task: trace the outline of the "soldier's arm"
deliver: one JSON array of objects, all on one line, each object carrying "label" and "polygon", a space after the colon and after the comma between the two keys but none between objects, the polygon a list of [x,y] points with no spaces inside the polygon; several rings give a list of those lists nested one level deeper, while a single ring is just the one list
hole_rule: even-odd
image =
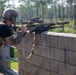
[{"label": "soldier's arm", "polygon": [[27,28],[26,26],[22,26],[21,29],[22,31],[17,34],[16,36],[12,35],[9,37],[4,38],[5,42],[11,45],[16,47],[20,42],[21,41],[23,36],[26,34]]},{"label": "soldier's arm", "polygon": [[5,42],[16,47],[20,42],[21,41],[23,36],[24,36],[26,32],[19,32],[17,35],[17,36],[12,35],[12,36],[5,38],[4,37]]}]

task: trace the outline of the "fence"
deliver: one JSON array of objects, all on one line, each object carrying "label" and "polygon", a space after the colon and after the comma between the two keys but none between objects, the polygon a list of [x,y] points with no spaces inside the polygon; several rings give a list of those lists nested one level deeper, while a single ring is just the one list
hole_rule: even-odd
[{"label": "fence", "polygon": [[11,57],[10,56],[10,48],[14,48],[14,47],[7,44],[3,45],[0,49],[0,72],[4,73],[3,74],[9,75],[13,74],[11,75],[18,75],[18,72],[16,70],[12,69],[11,70],[10,61],[11,60],[15,62],[17,62],[19,61]]}]

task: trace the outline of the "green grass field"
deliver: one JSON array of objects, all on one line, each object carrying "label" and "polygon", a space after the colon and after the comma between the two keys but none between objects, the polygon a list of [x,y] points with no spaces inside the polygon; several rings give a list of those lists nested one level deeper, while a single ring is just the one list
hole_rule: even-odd
[{"label": "green grass field", "polygon": [[17,70],[18,72],[18,62],[10,61],[10,65],[11,69]]},{"label": "green grass field", "polygon": [[[10,60],[10,65],[11,69],[13,69],[17,71],[18,71],[18,62],[17,62]],[[14,58],[18,60],[18,53],[16,49],[14,49]]]}]

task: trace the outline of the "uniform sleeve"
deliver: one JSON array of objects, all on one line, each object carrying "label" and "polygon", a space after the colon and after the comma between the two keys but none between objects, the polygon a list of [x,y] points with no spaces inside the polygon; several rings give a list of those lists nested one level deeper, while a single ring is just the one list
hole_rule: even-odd
[{"label": "uniform sleeve", "polygon": [[8,37],[12,35],[12,31],[7,25],[3,25],[0,29],[0,37],[4,38]]}]

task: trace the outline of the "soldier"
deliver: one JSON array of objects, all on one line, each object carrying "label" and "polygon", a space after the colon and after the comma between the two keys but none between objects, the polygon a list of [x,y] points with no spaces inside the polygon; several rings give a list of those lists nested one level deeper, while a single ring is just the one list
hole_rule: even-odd
[{"label": "soldier", "polygon": [[2,13],[3,20],[0,24],[0,45],[1,45],[5,42],[11,45],[16,47],[18,45],[22,38],[25,33],[26,33],[27,29],[26,25],[24,26],[25,25],[21,25],[20,30],[20,32],[16,35],[18,36],[13,36],[13,32],[11,28],[13,24],[14,25],[15,25],[17,16],[18,16],[18,14],[16,10],[12,8],[7,8],[9,9],[4,10],[3,15]]}]

